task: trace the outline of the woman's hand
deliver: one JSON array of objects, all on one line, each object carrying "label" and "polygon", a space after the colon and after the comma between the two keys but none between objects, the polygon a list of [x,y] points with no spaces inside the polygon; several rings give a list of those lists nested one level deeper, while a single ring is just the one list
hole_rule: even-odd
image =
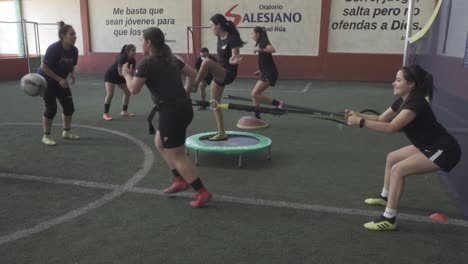
[{"label": "woman's hand", "polygon": [[122,76],[124,77],[131,76],[132,72],[134,71],[132,66],[130,64],[130,67],[128,62],[122,65]]},{"label": "woman's hand", "polygon": [[231,58],[229,60],[230,64],[240,64],[242,60],[242,57],[238,55],[236,56],[229,57]]},{"label": "woman's hand", "polygon": [[69,88],[69,84],[67,80],[63,78],[61,78],[59,82],[59,83],[62,88]]},{"label": "woman's hand", "polygon": [[76,82],[76,77],[74,73],[71,73],[70,77],[71,83],[71,85],[74,85]]},{"label": "woman's hand", "polygon": [[346,109],[345,112],[345,117],[347,120],[348,125],[352,126],[359,125],[360,122],[362,118],[359,113],[353,111],[348,109]]}]

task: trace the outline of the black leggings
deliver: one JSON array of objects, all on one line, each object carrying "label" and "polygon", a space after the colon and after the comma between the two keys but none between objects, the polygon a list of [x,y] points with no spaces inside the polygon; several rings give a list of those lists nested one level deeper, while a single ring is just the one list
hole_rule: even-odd
[{"label": "black leggings", "polygon": [[45,108],[44,117],[53,120],[57,112],[57,105],[56,98],[58,99],[63,109],[63,114],[66,116],[72,116],[75,110],[71,92],[70,88],[63,88],[57,81],[53,80],[47,80],[47,87],[44,92],[43,99],[45,104]]}]

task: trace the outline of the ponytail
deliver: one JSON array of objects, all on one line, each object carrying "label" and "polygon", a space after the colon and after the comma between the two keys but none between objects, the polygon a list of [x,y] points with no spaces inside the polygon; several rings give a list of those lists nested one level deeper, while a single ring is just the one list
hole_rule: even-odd
[{"label": "ponytail", "polygon": [[174,61],[174,57],[171,49],[168,45],[164,43],[162,47],[159,49],[159,53],[163,60],[164,61],[167,63],[173,63]]},{"label": "ponytail", "polygon": [[127,49],[127,45],[123,45],[121,49],[120,54],[121,56],[125,54],[127,51],[126,47]]},{"label": "ponytail", "polygon": [[434,88],[433,81],[433,76],[429,73],[426,72],[426,74],[421,81],[422,91],[422,95],[423,93],[424,97],[427,97],[428,101],[431,102],[433,97]]}]

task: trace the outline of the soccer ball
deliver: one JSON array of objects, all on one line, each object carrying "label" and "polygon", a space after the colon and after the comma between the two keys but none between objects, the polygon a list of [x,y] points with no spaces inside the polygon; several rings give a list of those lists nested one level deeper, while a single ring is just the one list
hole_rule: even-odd
[{"label": "soccer ball", "polygon": [[20,82],[20,86],[24,93],[30,96],[37,96],[41,95],[47,86],[47,82],[44,77],[36,73],[29,73],[22,77]]}]

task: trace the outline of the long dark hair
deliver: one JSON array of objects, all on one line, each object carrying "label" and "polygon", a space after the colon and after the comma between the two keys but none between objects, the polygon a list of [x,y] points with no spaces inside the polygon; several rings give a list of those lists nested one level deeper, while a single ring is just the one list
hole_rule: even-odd
[{"label": "long dark hair", "polygon": [[425,98],[427,95],[429,102],[432,101],[433,93],[434,89],[433,78],[431,74],[426,71],[420,66],[416,64],[413,64],[409,66],[405,66],[400,69],[403,73],[404,79],[408,82],[414,82],[414,89],[412,89],[406,101],[418,98]]},{"label": "long dark hair", "polygon": [[119,56],[121,57],[125,56],[128,60],[129,59],[128,56],[128,52],[133,49],[136,48],[135,45],[131,44],[125,44],[127,45],[123,45],[121,49],[120,54]]},{"label": "long dark hair", "polygon": [[176,59],[173,55],[171,50],[169,46],[165,43],[165,36],[161,29],[160,29],[156,27],[151,27],[144,30],[143,31],[143,38],[148,41],[148,40],[151,41],[152,48],[155,50],[156,55],[162,58],[162,61],[169,63],[174,63]]},{"label": "long dark hair", "polygon": [[230,34],[232,34],[238,36],[241,41],[241,46],[239,47],[241,47],[247,42],[242,41],[240,34],[238,30],[232,21],[225,19],[227,18],[223,15],[218,13],[218,14],[213,15],[210,19],[214,25],[220,25],[222,29]]},{"label": "long dark hair", "polygon": [[69,25],[62,21],[61,21],[57,23],[59,27],[58,34],[60,40],[63,40],[63,36],[65,36],[73,27],[70,25]]},{"label": "long dark hair", "polygon": [[260,35],[260,36],[256,42],[255,46],[257,47],[261,41],[269,42],[268,34],[267,33],[264,27],[257,26],[253,28],[254,33],[256,33]]}]

